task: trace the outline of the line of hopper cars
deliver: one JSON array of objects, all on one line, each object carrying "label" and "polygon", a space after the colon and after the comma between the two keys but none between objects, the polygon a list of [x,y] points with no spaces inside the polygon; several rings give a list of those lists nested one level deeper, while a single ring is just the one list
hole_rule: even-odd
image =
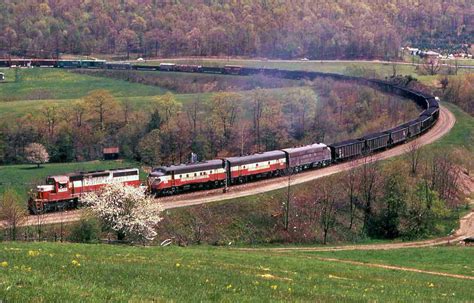
[{"label": "line of hopper cars", "polygon": [[[328,165],[371,154],[405,142],[425,132],[434,125],[439,116],[439,106],[437,98],[420,92],[397,86],[381,80],[366,79],[336,74],[302,71],[244,67],[236,65],[227,65],[223,67],[216,67],[167,63],[162,63],[155,65],[142,65],[119,62],[108,62],[101,60],[39,60],[31,59],[5,60],[0,59],[0,67],[23,66],[43,66],[61,68],[79,68],[158,71],[242,75],[242,76],[260,74],[268,76],[290,79],[313,79],[317,77],[324,77],[338,80],[353,81],[413,100],[420,107],[424,110],[418,118],[393,128],[380,132],[368,134],[360,138],[329,144],[319,143],[295,148],[291,148],[244,156],[210,160],[205,162],[158,167],[153,169],[147,179],[148,190],[157,195],[161,195],[177,193],[189,189],[194,189],[216,187],[241,183],[252,180],[273,176],[279,176],[285,174]],[[47,199],[42,199],[42,205],[50,203]],[[61,203],[61,200],[49,201],[54,204]]]}]

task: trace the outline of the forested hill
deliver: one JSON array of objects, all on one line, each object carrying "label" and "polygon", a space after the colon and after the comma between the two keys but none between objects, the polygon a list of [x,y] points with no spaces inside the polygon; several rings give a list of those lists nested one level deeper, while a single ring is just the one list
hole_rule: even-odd
[{"label": "forested hill", "polygon": [[0,5],[0,47],[2,54],[52,56],[61,53],[89,54],[94,53],[121,54],[134,53],[141,56],[218,55],[256,56],[276,58],[291,58],[306,57],[315,59],[344,58],[394,58],[400,46],[408,44],[418,47],[452,49],[458,48],[465,43],[471,43],[474,35],[474,16],[472,0],[340,0],[336,1],[308,0],[283,1],[275,0],[54,0],[1,0]]}]

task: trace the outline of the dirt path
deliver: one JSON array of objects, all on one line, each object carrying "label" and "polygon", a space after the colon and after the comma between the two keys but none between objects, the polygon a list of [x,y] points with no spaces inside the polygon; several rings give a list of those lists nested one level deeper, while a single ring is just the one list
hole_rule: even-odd
[{"label": "dirt path", "polygon": [[407,267],[396,266],[388,265],[373,263],[368,263],[356,261],[331,258],[316,257],[314,258],[321,261],[341,263],[352,265],[362,266],[374,268],[379,268],[393,270],[421,273],[439,276],[455,278],[459,279],[474,280],[474,276],[468,276],[459,274],[455,274],[440,272],[430,271],[413,268]]},{"label": "dirt path", "polygon": [[[287,187],[288,182],[287,178],[275,178],[231,187],[229,192],[223,194],[221,189],[202,191],[169,197],[157,199],[162,205],[164,209],[169,209],[232,199],[252,195],[258,194]],[[292,176],[291,183],[293,185],[299,184],[358,167],[369,161],[377,161],[400,155],[407,151],[407,144],[373,155],[369,158],[361,159],[330,166],[325,168],[306,172]],[[450,131],[455,123],[455,116],[445,107],[441,106],[439,121],[435,125],[428,133],[415,140],[421,145],[427,145],[439,139]],[[82,213],[80,209],[72,211],[47,214],[39,216],[29,216],[27,221],[24,225],[50,224],[71,222],[79,220]]]}]

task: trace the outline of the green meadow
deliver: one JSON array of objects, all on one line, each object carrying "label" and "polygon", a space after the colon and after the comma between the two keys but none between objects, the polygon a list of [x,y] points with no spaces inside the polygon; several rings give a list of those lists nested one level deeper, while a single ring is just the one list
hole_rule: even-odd
[{"label": "green meadow", "polygon": [[[215,301],[234,302],[317,301],[333,302],[350,301],[414,302],[427,301],[474,301],[473,280],[439,276],[428,274],[369,267],[324,260],[319,253],[275,253],[264,251],[241,251],[224,248],[200,246],[190,247],[137,247],[102,245],[35,243],[5,243],[0,244],[0,298],[8,302],[48,301],[63,302],[98,301]],[[473,257],[473,248],[444,248],[440,254],[426,254],[430,249],[397,250],[370,260],[380,264],[392,264],[394,257],[401,265],[421,269],[425,268],[424,263],[431,264],[430,270],[444,273],[459,272],[472,277],[472,265],[468,256]],[[365,252],[347,252],[341,259],[359,259]],[[410,262],[409,258],[418,258],[417,263]],[[443,263],[452,265],[446,268]],[[368,253],[369,258],[375,254]]]}]

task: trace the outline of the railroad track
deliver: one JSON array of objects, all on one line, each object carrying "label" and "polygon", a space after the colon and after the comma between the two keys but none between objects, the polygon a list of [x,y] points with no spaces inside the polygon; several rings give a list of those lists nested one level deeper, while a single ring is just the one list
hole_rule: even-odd
[{"label": "railroad track", "polygon": [[[253,182],[231,187],[229,192],[223,193],[221,189],[194,192],[156,199],[164,209],[170,209],[221,201],[264,193],[278,189],[285,188],[288,184],[287,178],[282,177]],[[407,144],[403,144],[388,150],[372,155],[367,158],[363,158],[335,165],[320,169],[308,171],[295,175],[291,176],[291,184],[296,185],[358,167],[368,162],[379,161],[400,155],[407,152]],[[415,140],[420,146],[429,144],[439,139],[445,135],[451,130],[455,123],[455,116],[445,107],[441,105],[439,119],[435,125],[426,133]],[[83,213],[82,209],[62,212],[45,214],[38,216],[29,216],[23,225],[28,226],[51,224],[57,224],[78,221]]]}]

